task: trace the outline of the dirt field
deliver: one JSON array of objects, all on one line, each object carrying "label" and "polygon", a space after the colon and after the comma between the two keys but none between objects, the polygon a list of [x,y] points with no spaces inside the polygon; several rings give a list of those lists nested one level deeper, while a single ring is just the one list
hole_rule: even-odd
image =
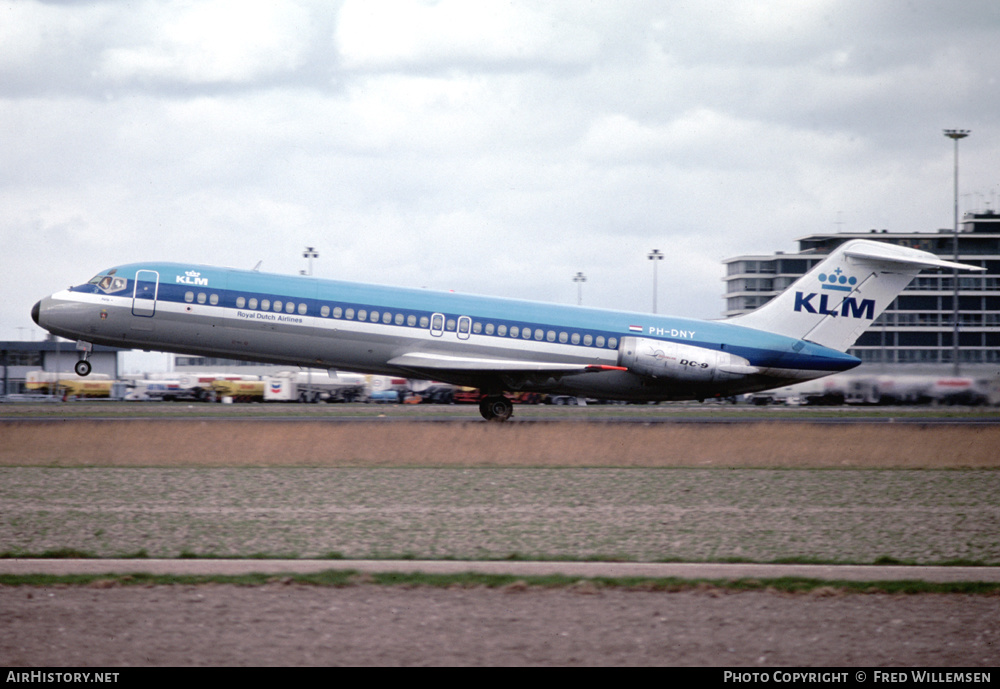
[{"label": "dirt field", "polygon": [[[786,425],[656,426],[573,424],[498,428],[489,424],[363,424],[117,421],[113,422],[19,422],[0,425],[0,551],[41,552],[48,548],[76,548],[104,556],[146,550],[150,555],[288,553],[304,558],[335,550],[345,556],[504,557],[512,553],[560,558],[618,554],[628,559],[722,560],[731,556],[766,562],[779,557],[864,562],[887,557],[926,563],[958,558],[1000,563],[1000,431],[993,428]],[[1000,664],[1000,600],[997,596],[840,594],[830,588],[809,594],[597,590],[585,584],[565,590],[407,588],[361,584],[340,589],[303,586],[0,587],[0,664],[37,666],[222,665],[668,665],[772,667],[794,665],[887,666],[995,666]]]},{"label": "dirt field", "polygon": [[1000,565],[1000,472],[988,470],[759,469],[455,467],[305,468],[147,467],[103,468],[0,467],[0,553],[34,554],[62,550],[85,551],[101,558],[143,553],[149,557],[209,556],[242,557],[257,555],[314,558],[335,554],[343,558],[490,559],[618,559],[636,561],[811,561],[868,564],[887,558],[926,565],[958,560]]},{"label": "dirt field", "polygon": [[0,658],[5,666],[302,666],[306,665],[451,666],[639,666],[643,665],[766,668],[786,666],[906,666],[995,667],[1000,659],[1000,597],[950,596],[825,595],[793,596],[762,592],[731,594],[711,592],[650,593],[638,591],[538,590],[443,589],[360,586],[333,588],[270,585],[261,587],[218,586],[90,589],[78,587],[54,589],[0,588]]},{"label": "dirt field", "polygon": [[564,423],[548,424],[422,423],[305,422],[219,419],[210,421],[172,420],[97,421],[93,420],[8,422],[1,425],[0,466],[319,466],[323,467],[428,466],[549,466],[839,468],[1000,468],[1000,425],[963,426],[900,424],[784,424],[780,423],[668,424]]}]

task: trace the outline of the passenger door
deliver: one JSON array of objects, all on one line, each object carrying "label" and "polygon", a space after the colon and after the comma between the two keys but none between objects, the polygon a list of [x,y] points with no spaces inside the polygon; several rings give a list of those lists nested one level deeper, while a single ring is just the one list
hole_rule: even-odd
[{"label": "passenger door", "polygon": [[132,310],[132,315],[144,317],[153,317],[155,313],[156,300],[158,291],[158,272],[150,270],[138,270],[135,277]]}]

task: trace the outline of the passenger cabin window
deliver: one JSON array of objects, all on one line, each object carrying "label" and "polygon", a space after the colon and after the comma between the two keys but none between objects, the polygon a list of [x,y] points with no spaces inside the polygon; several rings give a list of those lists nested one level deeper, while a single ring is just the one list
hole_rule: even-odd
[{"label": "passenger cabin window", "polygon": [[245,307],[246,303],[246,298],[241,296],[236,299],[236,307],[241,309]]},{"label": "passenger cabin window", "polygon": [[252,309],[256,309],[258,305],[258,300],[255,298],[250,298],[248,304],[249,308]]}]

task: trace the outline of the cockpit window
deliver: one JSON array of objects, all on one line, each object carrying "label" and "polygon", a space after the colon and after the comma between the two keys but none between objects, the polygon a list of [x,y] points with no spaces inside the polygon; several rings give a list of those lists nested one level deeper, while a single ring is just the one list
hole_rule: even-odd
[{"label": "cockpit window", "polygon": [[88,284],[94,284],[102,291],[110,294],[124,290],[127,286],[127,279],[122,277],[113,277],[113,270],[111,274],[99,274],[90,280]]}]

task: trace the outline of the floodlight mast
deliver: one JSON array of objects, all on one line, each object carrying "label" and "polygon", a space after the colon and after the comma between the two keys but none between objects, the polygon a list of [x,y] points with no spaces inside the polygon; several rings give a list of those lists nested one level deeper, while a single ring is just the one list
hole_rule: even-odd
[{"label": "floodlight mast", "polygon": [[578,305],[582,305],[582,283],[586,281],[586,276],[581,272],[579,272],[574,275],[573,280],[577,284],[578,288]]},{"label": "floodlight mast", "polygon": [[308,260],[308,271],[306,274],[310,276],[313,274],[313,267],[312,262],[314,258],[318,258],[319,254],[313,247],[307,247],[303,253],[303,257]]},{"label": "floodlight mast", "polygon": [[664,256],[658,249],[653,249],[647,256],[648,259],[653,262],[653,313],[657,314],[657,263],[663,260]]},{"label": "floodlight mast", "polygon": [[[972,130],[952,129],[944,129],[944,135],[954,141],[954,215],[953,238],[953,257],[956,264],[959,260],[959,145],[959,141],[970,134]],[[956,377],[960,375],[959,318],[959,283],[958,268],[953,268],[953,373]]]}]

